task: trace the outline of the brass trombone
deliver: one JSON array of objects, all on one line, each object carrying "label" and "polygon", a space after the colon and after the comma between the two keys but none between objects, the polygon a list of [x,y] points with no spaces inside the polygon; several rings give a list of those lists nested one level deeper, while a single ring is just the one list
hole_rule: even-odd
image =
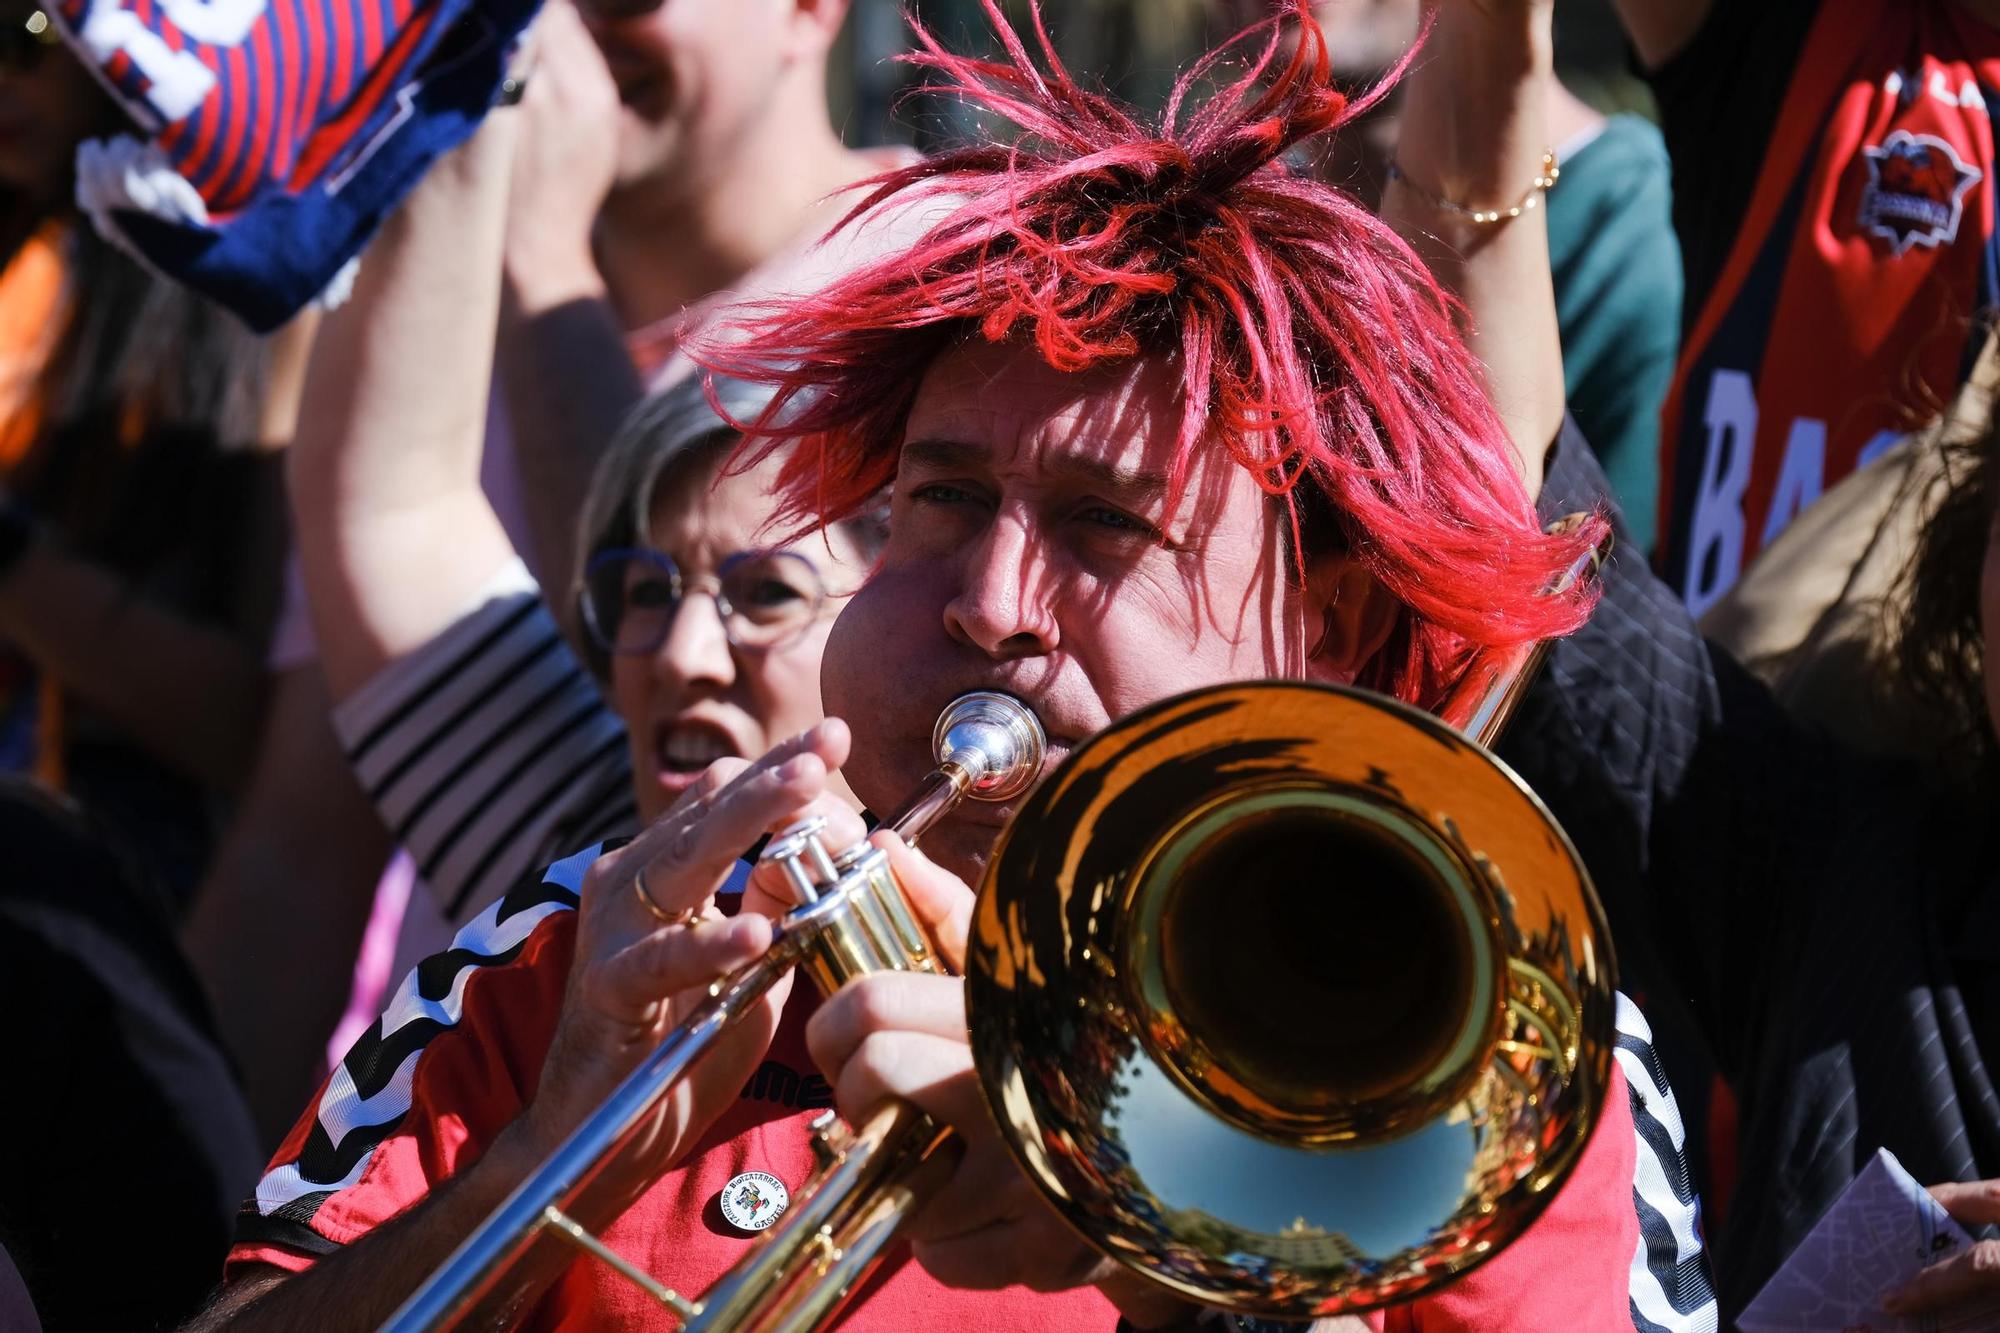
[{"label": "brass trombone", "polygon": [[1608,1081],[1615,997],[1608,934],[1592,888],[1567,838],[1530,791],[1483,748],[1436,718],[1360,692],[1264,681],[1196,692],[1136,713],[1078,752],[1032,794],[1003,833],[975,908],[966,972],[973,1059],[1003,1141],[1059,1214],[1097,1249],[1200,1306],[1293,1320],[1359,1311],[1420,1296],[1505,1247],[1544,1209],[1587,1145]]},{"label": "brass trombone", "polygon": [[[738,1266],[698,1302],[671,1290],[608,1248],[572,1216],[606,1177],[673,1084],[788,970],[797,964],[828,995],[853,976],[884,970],[942,971],[935,948],[912,914],[882,852],[866,842],[831,856],[820,839],[823,821],[807,821],[767,844],[762,859],[780,864],[801,904],[784,918],[766,955],[711,987],[708,998],[659,1045],[582,1125],[469,1236],[383,1326],[398,1333],[444,1328],[504,1313],[519,1297],[509,1278],[536,1246],[553,1237],[603,1261],[698,1330],[814,1327],[835,1312],[842,1297],[872,1269],[922,1195],[927,1178],[947,1176],[959,1149],[951,1133],[908,1104],[888,1104],[851,1131],[829,1111],[814,1123],[814,1146],[822,1171]],[[1040,773],[1046,748],[1043,730],[1031,711],[1010,696],[981,691],[959,696],[942,713],[933,732],[937,766],[889,826],[911,843],[965,798],[1001,802],[1021,794]],[[797,1282],[806,1267],[827,1273],[827,1281]]]},{"label": "brass trombone", "polygon": [[[1003,1139],[1055,1208],[1098,1249],[1199,1304],[1245,1313],[1304,1319],[1415,1298],[1500,1250],[1541,1212],[1582,1153],[1608,1085],[1614,981],[1608,930],[1584,869],[1560,828],[1523,783],[1487,752],[1539,656],[1529,649],[1479,660],[1438,718],[1359,691],[1272,681],[1204,689],[1142,710],[1081,746],[1028,797],[1004,831],[979,892],[966,969],[974,1061]],[[697,1330],[809,1330],[824,1325],[865,1278],[958,1155],[956,1136],[911,1105],[891,1101],[850,1132],[828,1112],[813,1127],[822,1169],[730,1274],[698,1301],[665,1288],[580,1228],[569,1214],[680,1074],[783,969],[797,962],[824,991],[878,968],[940,970],[881,853],[866,843],[831,855],[808,824],[766,848],[801,898],[767,957],[711,989],[711,997],[422,1287],[385,1327],[428,1330],[507,1306],[509,1269],[548,1236],[610,1263]],[[1042,763],[1041,727],[1018,700],[983,692],[954,701],[936,726],[939,766],[894,826],[912,840],[962,798],[1009,799],[1033,783]]]}]

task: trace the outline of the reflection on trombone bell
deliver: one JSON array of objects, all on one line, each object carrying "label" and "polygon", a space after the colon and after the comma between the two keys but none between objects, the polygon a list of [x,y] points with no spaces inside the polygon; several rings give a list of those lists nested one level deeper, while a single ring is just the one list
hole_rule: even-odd
[{"label": "reflection on trombone bell", "polygon": [[[1199,690],[1131,715],[1080,747],[1030,795],[1003,832],[979,892],[967,961],[968,1017],[976,1068],[1004,1140],[1052,1206],[1100,1250],[1195,1303],[1242,1313],[1297,1318],[1362,1310],[1421,1296],[1505,1247],[1544,1209],[1585,1148],[1609,1081],[1614,973],[1601,907],[1568,840],[1530,791],[1486,751],[1540,655],[1530,649],[1476,663],[1440,720],[1360,690],[1265,681]],[[572,1221],[577,1201],[606,1177],[636,1126],[718,1033],[795,963],[825,992],[875,970],[943,970],[880,851],[865,843],[833,853],[817,820],[788,830],[765,849],[799,899],[767,956],[728,979],[412,1297],[387,1328],[437,1328],[508,1304],[510,1269],[549,1236],[615,1267],[696,1330],[811,1330],[832,1318],[959,1159],[957,1136],[908,1103],[886,1102],[850,1131],[830,1111],[814,1122],[818,1173],[736,1267],[699,1300],[665,1289]],[[934,732],[939,766],[891,826],[912,842],[962,799],[1010,800],[1035,781],[1043,761],[1041,726],[1017,699],[980,691],[952,702]]]},{"label": "reflection on trombone bell", "polygon": [[1358,691],[1260,682],[1199,692],[1157,705],[1115,726],[1120,743],[1084,747],[1032,795],[1003,837],[975,911],[966,973],[975,1063],[1005,1142],[1057,1210],[1099,1249],[1202,1306],[1293,1318],[1362,1310],[1423,1295],[1515,1239],[1549,1201],[1587,1143],[1609,1075],[1613,978],[1602,914],[1573,850],[1536,798],[1482,748],[1434,718]]}]

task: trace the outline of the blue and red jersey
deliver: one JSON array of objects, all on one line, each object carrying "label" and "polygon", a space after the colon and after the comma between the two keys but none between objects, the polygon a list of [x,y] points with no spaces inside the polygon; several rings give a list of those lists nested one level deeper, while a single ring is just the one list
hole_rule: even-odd
[{"label": "blue and red jersey", "polygon": [[[2000,106],[2000,34],[1948,0],[1823,0],[1818,6],[1722,4],[1689,49],[1654,76],[1675,161],[1677,218],[1688,260],[1690,320],[1676,377],[1663,411],[1660,570],[1699,614],[1727,591],[1753,556],[1827,488],[1936,415],[1962,381],[1975,341],[1974,316],[2000,302],[2000,249],[1995,228],[1995,108]],[[1719,178],[1754,167],[1747,190]]]}]

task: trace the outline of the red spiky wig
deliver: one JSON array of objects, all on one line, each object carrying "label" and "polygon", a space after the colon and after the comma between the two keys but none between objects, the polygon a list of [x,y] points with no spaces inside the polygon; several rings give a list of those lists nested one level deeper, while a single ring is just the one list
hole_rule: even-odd
[{"label": "red spiky wig", "polygon": [[[1143,358],[1169,358],[1179,372],[1184,406],[1173,473],[1178,487],[1200,450],[1224,450],[1290,512],[1296,541],[1341,542],[1407,610],[1360,683],[1423,706],[1435,703],[1473,650],[1570,632],[1588,616],[1593,587],[1545,596],[1550,584],[1603,534],[1601,521],[1564,537],[1543,536],[1476,362],[1454,327],[1454,305],[1395,232],[1341,191],[1286,168],[1285,151],[1362,115],[1394,80],[1352,100],[1331,86],[1326,42],[1302,0],[1211,53],[1181,77],[1155,131],[1110,97],[1078,86],[1059,61],[1036,3],[1029,8],[1041,66],[992,0],[981,0],[1007,57],[994,62],[950,54],[911,16],[919,50],[903,58],[931,75],[926,91],[956,93],[1015,126],[1015,143],[965,147],[880,176],[849,220],[887,205],[935,207],[941,219],[911,248],[846,275],[810,299],[761,309],[695,354],[710,370],[779,385],[772,407],[746,428],[751,459],[796,441],[783,463],[779,522],[812,525],[847,517],[893,480],[904,422],[928,363],[963,337],[1016,342],[1066,373]],[[1319,494],[1302,512],[1330,511],[1339,537],[1300,525],[1302,486]]]}]

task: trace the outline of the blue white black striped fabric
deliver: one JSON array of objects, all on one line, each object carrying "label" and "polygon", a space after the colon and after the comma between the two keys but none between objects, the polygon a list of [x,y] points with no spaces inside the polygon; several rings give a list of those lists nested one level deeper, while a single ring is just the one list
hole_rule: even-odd
[{"label": "blue white black striped fabric", "polygon": [[398,1129],[411,1108],[416,1067],[434,1039],[460,1024],[468,982],[483,968],[503,967],[513,961],[536,928],[550,916],[576,908],[585,871],[604,849],[593,845],[519,884],[458,931],[449,949],[422,962],[402,979],[377,1023],[360,1038],[328,1080],[315,1108],[315,1122],[299,1153],[270,1167],[237,1220],[237,1242],[273,1241],[313,1254],[335,1248],[309,1225],[321,1202],[361,1180],[379,1146]]},{"label": "blue white black striped fabric", "polygon": [[1719,1311],[1707,1268],[1701,1228],[1700,1204],[1687,1162],[1685,1133],[1675,1097],[1652,1043],[1652,1033],[1638,1006],[1621,993],[1617,1004],[1615,1057],[1627,1082],[1637,1146],[1633,1192],[1641,1236],[1632,1262],[1631,1309],[1637,1333],[1712,1333],[1719,1328]]}]

